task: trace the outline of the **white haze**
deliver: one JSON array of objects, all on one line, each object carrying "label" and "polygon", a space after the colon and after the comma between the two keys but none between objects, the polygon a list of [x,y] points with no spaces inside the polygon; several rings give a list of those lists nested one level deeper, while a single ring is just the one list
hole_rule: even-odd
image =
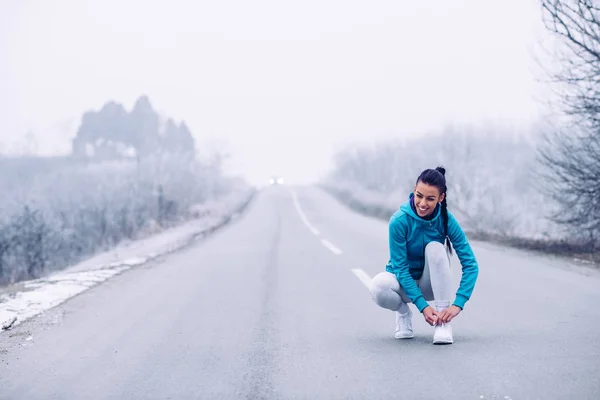
[{"label": "white haze", "polygon": [[331,155],[345,143],[414,136],[452,124],[502,123],[524,128],[540,115],[530,50],[542,31],[538,2],[533,0],[387,1],[308,0],[302,1],[168,1],[116,0],[0,1],[0,152],[5,153],[35,152],[39,154],[66,154],[83,112],[113,99],[130,109],[137,97],[145,93],[160,112],[187,122],[200,148],[225,147],[231,154],[229,168],[256,183],[263,183],[272,173],[283,174],[291,183],[316,180],[332,167]]}]

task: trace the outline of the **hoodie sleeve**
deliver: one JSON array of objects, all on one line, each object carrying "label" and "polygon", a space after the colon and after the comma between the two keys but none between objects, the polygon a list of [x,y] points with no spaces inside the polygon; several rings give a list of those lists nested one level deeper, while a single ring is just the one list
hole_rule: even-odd
[{"label": "hoodie sleeve", "polygon": [[467,238],[458,222],[451,213],[448,213],[448,235],[461,264],[462,268],[462,276],[459,287],[456,294],[456,298],[453,304],[463,309],[466,302],[469,300],[474,289],[475,284],[478,277],[479,269],[477,261]]},{"label": "hoodie sleeve", "polygon": [[412,277],[409,271],[409,266],[407,258],[407,226],[402,222],[400,218],[396,217],[390,221],[389,228],[389,240],[390,258],[392,270],[402,288],[403,288],[406,294],[421,313],[428,305],[421,291]]}]

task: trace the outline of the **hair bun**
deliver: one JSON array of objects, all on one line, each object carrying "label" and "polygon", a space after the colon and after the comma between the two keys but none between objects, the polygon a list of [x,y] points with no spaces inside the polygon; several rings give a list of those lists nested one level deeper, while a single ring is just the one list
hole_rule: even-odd
[{"label": "hair bun", "polygon": [[445,176],[445,172],[446,172],[445,168],[441,166],[440,166],[436,168],[436,171],[440,172],[441,174]]}]

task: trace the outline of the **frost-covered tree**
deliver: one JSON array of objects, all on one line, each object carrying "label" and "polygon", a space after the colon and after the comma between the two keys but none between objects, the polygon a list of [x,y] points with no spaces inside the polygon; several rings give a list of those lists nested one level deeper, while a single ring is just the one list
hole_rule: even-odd
[{"label": "frost-covered tree", "polygon": [[548,193],[560,203],[560,209],[553,216],[553,220],[568,228],[570,234],[585,240],[593,253],[600,247],[600,72],[600,8],[596,0],[542,0],[543,20],[546,27],[557,40],[557,47],[553,53],[555,63],[548,63],[546,70],[557,90],[560,110],[567,116],[567,122],[559,127],[548,130],[543,144],[540,148],[540,160],[545,168],[542,173]]},{"label": "frost-covered tree", "polygon": [[[109,249],[122,242],[144,237],[161,229],[171,227],[198,214],[197,209],[236,193],[243,196],[249,189],[244,182],[226,176],[223,171],[224,156],[215,150],[200,156],[186,148],[194,143],[185,124],[176,125],[174,121],[164,134],[179,135],[178,143],[185,147],[155,150],[140,157],[107,157],[103,159],[83,157],[41,158],[0,158],[0,190],[11,195],[0,198],[0,285],[37,277],[72,264],[97,252]],[[123,114],[118,106],[109,106],[115,118],[107,120],[106,125],[118,129]],[[128,133],[122,131],[120,138]]]},{"label": "frost-covered tree", "polygon": [[371,205],[380,204],[390,211],[406,200],[408,195],[413,189],[416,178],[423,169],[444,165],[447,170],[449,207],[469,230],[481,233],[491,233],[505,235],[524,235],[542,237],[551,233],[542,211],[529,200],[535,192],[533,169],[535,165],[535,147],[525,138],[502,129],[455,129],[447,128],[441,134],[429,135],[403,143],[397,142],[386,142],[371,146],[357,146],[340,151],[335,158],[335,168],[325,185],[346,197],[351,197]]}]

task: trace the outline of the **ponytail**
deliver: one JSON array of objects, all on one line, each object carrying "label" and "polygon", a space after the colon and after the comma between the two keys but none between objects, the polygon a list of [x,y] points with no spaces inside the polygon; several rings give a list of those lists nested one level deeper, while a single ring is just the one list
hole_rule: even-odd
[{"label": "ponytail", "polygon": [[452,245],[449,238],[448,233],[448,217],[447,204],[446,197],[445,195],[444,199],[441,204],[441,212],[443,220],[444,228],[444,233],[446,241],[446,246],[450,254],[452,255]]}]

